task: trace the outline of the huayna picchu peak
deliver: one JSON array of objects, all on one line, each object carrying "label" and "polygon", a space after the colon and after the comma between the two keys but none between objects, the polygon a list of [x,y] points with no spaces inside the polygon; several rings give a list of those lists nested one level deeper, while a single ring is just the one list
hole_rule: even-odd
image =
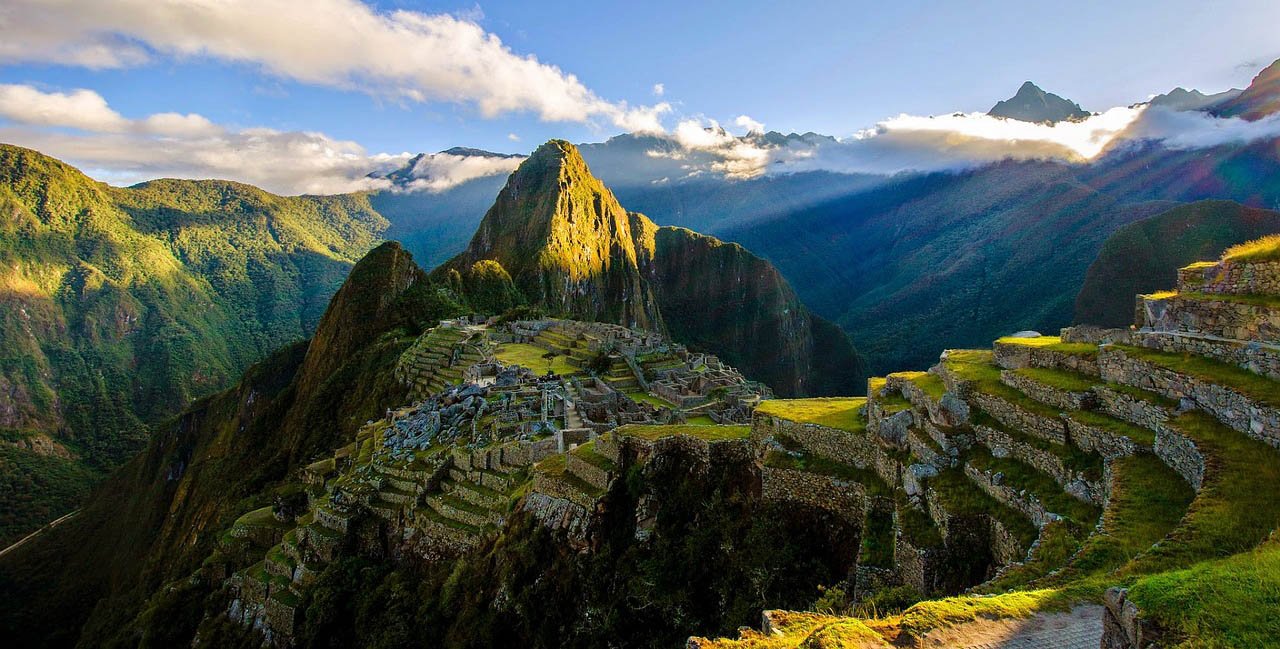
[{"label": "huayna picchu peak", "polygon": [[1052,124],[1063,121],[1076,120],[1087,117],[1092,113],[1083,109],[1076,103],[1052,93],[1046,92],[1030,81],[1026,81],[1013,97],[998,102],[988,111],[988,115],[1030,122],[1038,122]]},{"label": "huayna picchu peak", "polygon": [[[493,3],[461,9],[374,0],[12,1],[1,8],[0,173],[0,645],[28,649],[1280,649],[1280,61],[1270,64],[1280,5],[1257,0],[1099,9],[1044,3],[932,3],[926,10],[857,3],[759,3],[724,11],[602,3]],[[1066,89],[1086,106],[1043,89],[1027,77]]]},{"label": "huayna picchu peak", "polygon": [[642,214],[626,211],[607,187],[592,175],[576,146],[559,140],[544,144],[518,166],[485,216],[466,250],[434,271],[433,277],[469,295],[478,292],[498,299],[490,304],[492,313],[520,304],[539,308],[550,314],[606,322],[671,334],[675,339],[723,357],[786,395],[823,395],[851,391],[864,376],[860,359],[841,330],[809,313],[774,267],[741,247],[678,227],[659,227]]}]

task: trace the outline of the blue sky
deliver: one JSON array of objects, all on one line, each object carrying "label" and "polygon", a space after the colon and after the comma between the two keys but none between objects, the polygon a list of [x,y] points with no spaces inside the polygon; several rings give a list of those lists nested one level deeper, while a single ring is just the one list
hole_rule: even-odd
[{"label": "blue sky", "polygon": [[[1221,2],[922,2],[698,3],[486,2],[478,4],[325,0],[334,9],[329,23],[316,3],[267,0],[245,6],[269,6],[258,41],[223,44],[224,36],[240,31],[252,9],[227,22],[222,35],[214,21],[166,11],[137,0],[71,1],[64,15],[31,0],[10,0],[0,13],[0,64],[0,84],[28,86],[46,94],[91,90],[121,117],[136,121],[157,113],[197,114],[220,127],[236,130],[264,127],[285,132],[313,132],[360,146],[365,154],[434,151],[458,145],[521,153],[552,137],[595,142],[626,129],[621,111],[670,104],[658,117],[666,129],[687,118],[715,119],[724,125],[745,114],[775,130],[847,135],[899,114],[925,115],[985,110],[1029,79],[1094,111],[1128,104],[1179,85],[1213,91],[1245,86],[1258,69],[1280,56],[1280,4],[1273,0]],[[339,71],[312,42],[291,50],[273,43],[308,30],[343,29],[345,12],[367,10],[374,19],[452,14],[502,41],[513,59],[530,56],[575,78],[590,96],[579,105],[603,102],[588,115],[556,120],[557,107],[521,108],[542,83],[493,112],[480,109],[473,89],[440,91],[449,81],[411,79],[402,71],[389,81],[365,84],[364,70]],[[0,137],[21,138],[33,120],[45,131],[30,143],[65,147],[74,133],[52,118],[0,112],[10,125]],[[360,52],[375,70],[398,53],[372,46]],[[139,15],[155,13],[152,32]],[[426,97],[413,96],[426,84]]]}]

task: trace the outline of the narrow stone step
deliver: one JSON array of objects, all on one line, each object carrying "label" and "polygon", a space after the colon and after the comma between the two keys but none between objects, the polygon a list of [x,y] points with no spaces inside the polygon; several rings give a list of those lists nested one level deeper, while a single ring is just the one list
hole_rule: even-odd
[{"label": "narrow stone step", "polygon": [[479,528],[498,523],[500,516],[494,511],[474,504],[455,496],[444,494],[434,494],[428,497],[428,504],[435,511],[451,519]]},{"label": "narrow stone step", "polygon": [[479,506],[491,509],[496,508],[503,504],[506,496],[501,492],[469,481],[447,481],[442,484],[442,489],[450,494]]}]

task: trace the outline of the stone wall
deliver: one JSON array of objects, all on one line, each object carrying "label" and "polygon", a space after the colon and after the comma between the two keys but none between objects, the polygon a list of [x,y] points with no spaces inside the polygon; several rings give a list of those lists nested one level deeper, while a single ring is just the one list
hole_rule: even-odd
[{"label": "stone wall", "polygon": [[1034,400],[1067,410],[1084,410],[1089,409],[1093,406],[1095,399],[1093,392],[1088,390],[1079,392],[1063,390],[1040,382],[1011,370],[1001,370],[1001,382],[1022,392]]},{"label": "stone wall", "polygon": [[967,476],[983,491],[999,502],[1015,510],[1027,518],[1038,527],[1056,519],[1058,515],[1050,513],[1034,496],[1028,494],[1024,495],[1008,485],[1002,483],[998,483],[993,473],[981,470],[967,463],[963,468]]},{"label": "stone wall", "polygon": [[548,497],[568,501],[586,510],[593,510],[595,506],[595,499],[570,485],[558,477],[535,471],[531,491]]},{"label": "stone wall", "polygon": [[1253,263],[1224,261],[1213,265],[1194,265],[1178,270],[1178,291],[1230,294],[1253,294],[1280,295],[1280,262]]},{"label": "stone wall", "polygon": [[[886,379],[886,390],[897,391],[911,403],[915,410],[926,415],[928,420],[936,425],[948,427],[962,426],[968,422],[969,409],[963,400],[954,398],[948,399],[946,394],[940,399],[935,399],[928,394],[913,381],[903,376],[889,375]],[[917,426],[924,422],[917,421]]]},{"label": "stone wall", "polygon": [[1052,477],[1064,488],[1077,478],[1076,474],[1066,468],[1060,457],[1050,452],[1012,438],[1003,431],[983,425],[974,425],[973,430],[978,441],[989,449],[993,456],[1000,458],[1007,457],[1023,462]]},{"label": "stone wall", "polygon": [[609,485],[611,476],[608,471],[585,460],[574,453],[567,453],[566,458],[566,470],[597,489],[607,490]]},{"label": "stone wall", "polygon": [[1026,410],[1000,397],[978,392],[973,394],[973,399],[978,407],[1005,426],[1055,443],[1066,444],[1066,423],[1060,418],[1049,418]]},{"label": "stone wall", "polygon": [[1099,373],[1096,358],[1091,354],[1070,353],[1023,344],[995,342],[993,346],[993,353],[996,364],[1005,369],[1016,369],[1031,367],[1068,370],[1096,377]]},{"label": "stone wall", "polygon": [[[1167,424],[1171,416],[1169,410],[1149,400],[1137,397],[1121,391],[1098,385],[1095,389],[1095,394],[1098,398],[1099,411],[1111,416],[1157,433],[1168,428]],[[1131,454],[1135,451],[1130,451],[1123,454]]]},{"label": "stone wall", "polygon": [[1280,380],[1280,345],[1209,338],[1185,334],[1162,332],[1136,331],[1132,336],[1134,344],[1145,347],[1171,353],[1190,353],[1234,365],[1275,380]]},{"label": "stone wall", "polygon": [[809,472],[765,466],[761,471],[762,497],[764,502],[798,504],[834,512],[851,522],[861,524],[866,504],[865,488],[861,484]]},{"label": "stone wall", "polygon": [[1216,299],[1199,299],[1174,294],[1166,297],[1142,295],[1137,296],[1137,327],[1160,331],[1198,333],[1238,340],[1263,341],[1280,341],[1280,312],[1273,307],[1245,302]]},{"label": "stone wall", "polygon": [[1163,634],[1149,622],[1142,619],[1140,610],[1135,603],[1128,599],[1126,588],[1110,588],[1104,593],[1103,634],[1101,641],[1101,649],[1144,649],[1165,646],[1162,640]]},{"label": "stone wall", "polygon": [[1111,346],[1102,347],[1099,358],[1105,380],[1150,390],[1172,399],[1191,399],[1197,406],[1232,428],[1275,447],[1280,447],[1280,409],[1262,404],[1222,385],[1207,382],[1194,377],[1178,373],[1139,359],[1129,357],[1124,351]]},{"label": "stone wall", "polygon": [[931,595],[939,592],[939,585],[943,579],[942,573],[946,563],[946,549],[941,547],[929,548],[916,548],[900,534],[896,538],[894,553],[894,560],[897,571],[902,583],[913,587],[922,594]]},{"label": "stone wall", "polygon": [[1134,454],[1145,448],[1128,437],[1114,433],[1110,430],[1096,426],[1068,417],[1064,417],[1071,443],[1088,452],[1096,452],[1108,459],[1113,459]]},{"label": "stone wall", "polygon": [[1163,462],[1184,478],[1190,486],[1198,492],[1202,486],[1206,466],[1204,457],[1197,447],[1193,440],[1171,429],[1166,429],[1157,434],[1154,446],[1154,452]]},{"label": "stone wall", "polygon": [[785,437],[795,441],[808,453],[860,468],[868,468],[875,464],[879,446],[870,434],[857,434],[842,430],[810,423],[800,423],[756,412],[752,420],[751,440],[757,444],[762,444],[769,438]]},{"label": "stone wall", "polygon": [[584,547],[589,530],[590,517],[588,508],[567,498],[561,498],[539,491],[528,494],[524,500],[523,509],[534,516],[545,526],[554,531],[562,531],[573,547]]}]

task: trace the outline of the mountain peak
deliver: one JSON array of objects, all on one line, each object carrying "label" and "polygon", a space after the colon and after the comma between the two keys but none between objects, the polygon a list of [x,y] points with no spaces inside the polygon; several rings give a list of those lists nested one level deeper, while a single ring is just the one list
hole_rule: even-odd
[{"label": "mountain peak", "polygon": [[1014,96],[1006,100],[996,103],[987,115],[1031,122],[1053,123],[1084,118],[1090,116],[1089,112],[1083,109],[1076,103],[1052,93],[1047,92],[1028,80],[1021,85]]},{"label": "mountain peak", "polygon": [[1280,113],[1280,58],[1258,73],[1245,90],[1238,95],[1214,107],[1212,112],[1219,117],[1239,117],[1251,121],[1260,119],[1269,115]]},{"label": "mountain peak", "polygon": [[466,274],[479,262],[493,260],[508,273],[523,296],[555,313],[634,326],[660,329],[662,325],[652,294],[640,271],[641,258],[651,255],[655,225],[642,215],[627,213],[608,188],[591,173],[577,146],[563,140],[551,140],[538,147],[510,176],[491,208],[487,212],[466,250],[436,272]]}]

